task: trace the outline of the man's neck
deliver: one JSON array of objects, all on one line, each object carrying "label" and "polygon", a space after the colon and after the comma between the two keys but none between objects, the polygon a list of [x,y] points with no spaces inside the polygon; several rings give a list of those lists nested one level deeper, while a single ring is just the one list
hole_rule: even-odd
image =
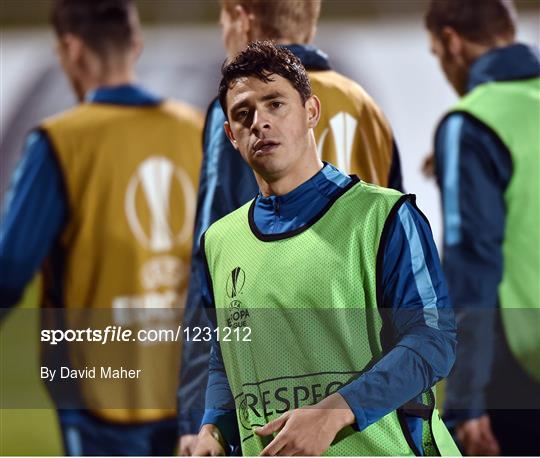
[{"label": "man's neck", "polygon": [[126,71],[121,71],[106,73],[95,78],[90,79],[84,82],[84,93],[87,94],[92,91],[96,90],[102,87],[111,87],[134,84],[135,78],[134,73],[130,70],[124,70]]},{"label": "man's neck", "polygon": [[470,67],[474,62],[487,53],[495,49],[500,48],[506,47],[516,42],[512,39],[500,38],[496,38],[493,44],[489,45],[484,45],[471,42],[467,42],[465,48],[465,58],[469,66]]},{"label": "man's neck", "polygon": [[321,170],[325,166],[316,155],[314,160],[305,162],[300,166],[283,175],[283,176],[276,179],[268,178],[266,179],[256,173],[255,176],[261,192],[265,198],[272,195],[281,196],[287,194],[311,178]]},{"label": "man's neck", "polygon": [[274,42],[278,45],[287,46],[297,44],[306,44],[304,43],[300,43],[296,41],[289,39],[278,39]]}]

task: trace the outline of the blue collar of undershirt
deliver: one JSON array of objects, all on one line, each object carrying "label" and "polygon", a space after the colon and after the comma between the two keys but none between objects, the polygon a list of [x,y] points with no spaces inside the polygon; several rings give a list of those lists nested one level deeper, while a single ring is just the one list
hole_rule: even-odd
[{"label": "blue collar of undershirt", "polygon": [[285,195],[264,197],[260,192],[256,199],[254,211],[254,219],[258,230],[264,234],[274,234],[287,232],[298,229],[310,221],[341,191],[351,182],[351,178],[329,163],[325,163],[321,170],[308,180]]},{"label": "blue collar of undershirt", "polygon": [[282,45],[300,59],[304,67],[309,71],[320,71],[331,70],[331,68],[328,59],[328,55],[316,47],[312,45],[290,44],[292,45]]},{"label": "blue collar of undershirt", "polygon": [[147,106],[156,105],[162,102],[164,100],[159,97],[139,86],[131,84],[124,84],[124,85],[101,87],[86,94],[85,101],[92,103],[97,103],[121,105],[136,106]]},{"label": "blue collar of undershirt", "polygon": [[508,81],[532,78],[540,76],[540,60],[538,48],[523,44],[517,43],[505,47],[495,48],[480,56],[472,65],[470,69],[467,87],[468,92],[472,90],[478,85],[493,81]]}]

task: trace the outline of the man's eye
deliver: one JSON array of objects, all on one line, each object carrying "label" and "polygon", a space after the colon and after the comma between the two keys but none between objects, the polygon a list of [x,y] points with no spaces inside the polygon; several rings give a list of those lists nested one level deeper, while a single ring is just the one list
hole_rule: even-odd
[{"label": "man's eye", "polygon": [[277,101],[273,101],[271,105],[273,109],[274,108],[278,108],[282,106],[284,104],[281,102]]},{"label": "man's eye", "polygon": [[243,119],[245,119],[248,115],[248,111],[246,110],[242,110],[238,112],[237,113],[238,118]]}]

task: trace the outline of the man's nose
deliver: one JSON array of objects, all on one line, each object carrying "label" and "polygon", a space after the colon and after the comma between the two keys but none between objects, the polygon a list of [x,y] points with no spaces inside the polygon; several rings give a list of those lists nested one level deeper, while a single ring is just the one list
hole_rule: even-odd
[{"label": "man's nose", "polygon": [[267,118],[261,110],[255,110],[253,116],[251,129],[253,133],[257,135],[261,132],[270,128],[270,124]]}]

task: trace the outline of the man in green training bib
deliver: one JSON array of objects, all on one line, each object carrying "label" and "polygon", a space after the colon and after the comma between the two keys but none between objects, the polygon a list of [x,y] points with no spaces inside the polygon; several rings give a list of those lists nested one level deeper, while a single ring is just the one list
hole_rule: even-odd
[{"label": "man in green training bib", "polygon": [[319,99],[313,95],[305,68],[291,52],[267,42],[255,42],[223,67],[219,95],[227,120],[225,127],[228,138],[253,170],[260,190],[254,200],[211,225],[201,240],[208,275],[202,281],[211,320],[215,326],[210,333],[213,339],[205,412],[194,455],[221,455],[238,446],[244,455],[404,455],[455,455],[459,453],[438,414],[431,386],[448,373],[454,360],[455,334],[453,315],[428,223],[414,205],[414,197],[365,183],[355,176],[350,177],[319,159],[313,133],[321,112]]},{"label": "man in green training bib", "polygon": [[434,151],[437,177],[442,193],[444,228],[444,267],[458,322],[458,343],[456,364],[448,380],[445,407],[445,422],[455,430],[460,444],[467,455],[538,455],[540,427],[540,62],[538,48],[515,42],[516,31],[515,12],[511,1],[432,0],[426,15],[426,25],[430,35],[432,48],[448,80],[461,98],[441,121],[437,129]]}]

